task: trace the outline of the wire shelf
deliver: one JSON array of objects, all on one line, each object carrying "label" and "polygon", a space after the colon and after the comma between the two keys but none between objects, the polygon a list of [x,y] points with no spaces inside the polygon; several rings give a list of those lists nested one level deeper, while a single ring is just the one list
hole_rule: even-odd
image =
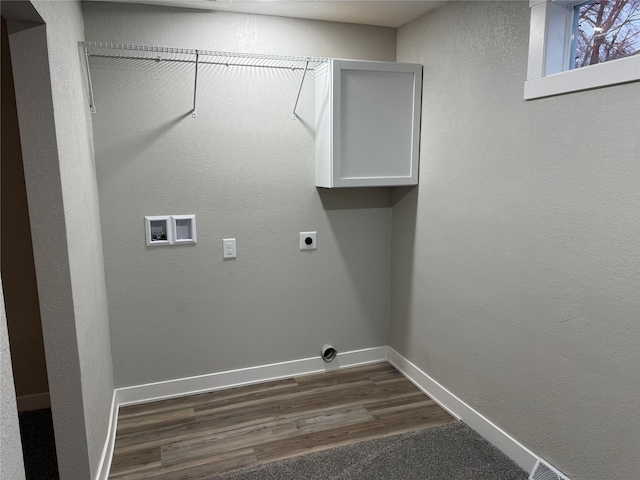
[{"label": "wire shelf", "polygon": [[317,67],[330,61],[330,58],[320,57],[260,54],[217,51],[197,49],[192,49],[112,43],[94,42],[82,42],[78,42],[80,47],[84,48],[88,56],[114,58],[141,59],[145,60],[195,63],[197,56],[199,64],[210,64],[232,66],[255,67],[284,69],[303,70],[306,66],[308,70],[313,70]]},{"label": "wire shelf", "polygon": [[323,57],[295,56],[229,52],[206,50],[113,43],[79,41],[78,46],[84,51],[85,63],[89,95],[89,106],[92,114],[96,114],[96,109],[93,92],[89,62],[89,57],[101,57],[105,58],[147,60],[158,62],[182,62],[195,64],[194,90],[192,116],[197,118],[198,66],[207,64],[231,66],[299,70],[303,70],[301,82],[290,119],[297,120],[296,111],[303,83],[308,72],[323,64],[328,62],[332,59]]}]

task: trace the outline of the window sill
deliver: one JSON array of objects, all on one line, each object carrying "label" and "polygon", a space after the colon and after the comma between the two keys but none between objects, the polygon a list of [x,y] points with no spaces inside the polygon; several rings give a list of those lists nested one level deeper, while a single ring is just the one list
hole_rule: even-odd
[{"label": "window sill", "polygon": [[640,81],[640,54],[568,71],[569,40],[572,33],[574,5],[580,2],[575,0],[530,0],[531,16],[527,79],[524,85],[524,99],[529,100],[631,82]]},{"label": "window sill", "polygon": [[640,80],[640,55],[629,57],[558,73],[535,79],[527,80],[524,87],[524,99],[529,100],[612,85],[631,82]]}]

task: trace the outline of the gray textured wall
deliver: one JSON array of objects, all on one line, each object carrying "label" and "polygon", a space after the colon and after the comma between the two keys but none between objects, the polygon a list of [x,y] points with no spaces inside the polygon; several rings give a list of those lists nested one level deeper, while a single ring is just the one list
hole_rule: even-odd
[{"label": "gray textured wall", "polygon": [[527,102],[522,100],[527,59],[529,12],[527,2],[454,2],[398,30],[398,61],[425,62],[420,188],[395,192],[393,209],[391,345],[450,390],[573,479],[617,478],[635,480],[640,470],[640,383],[638,251],[640,83],[630,84]]},{"label": "gray textured wall", "polygon": [[1,279],[0,282],[0,385],[3,385],[0,389],[0,477],[10,479],[23,480],[25,476],[18,419],[15,393],[7,329],[4,299]]},{"label": "gray textured wall", "polygon": [[77,41],[84,39],[84,27],[80,2],[44,2],[35,4],[47,24],[47,37],[49,48],[49,59],[52,76],[52,89],[66,228],[71,284],[73,296],[79,359],[82,379],[82,390],[90,468],[93,475],[96,472],[106,437],[113,390],[113,379],[108,312],[102,248],[102,236],[99,218],[98,194],[93,151],[91,116],[87,106],[87,98]]},{"label": "gray textured wall", "polygon": [[46,24],[10,35],[10,39],[28,198],[51,398],[61,478],[89,478],[95,476],[106,437],[113,386],[112,370],[97,193],[92,147],[91,121],[87,106],[77,41],[84,37],[80,2],[32,2]]},{"label": "gray textured wall", "polygon": [[[110,319],[115,381],[119,387],[316,356],[325,340],[334,342],[340,352],[388,344],[391,213],[389,189],[319,192],[314,185],[314,77],[304,83],[296,122],[289,119],[301,79],[301,71],[202,66],[198,81],[198,119],[191,118],[194,66],[94,58],[91,65],[98,112],[93,122]],[[90,40],[248,52],[315,55],[394,60],[396,30],[271,17],[88,2],[84,6],[86,37]],[[198,245],[167,247],[145,247],[144,215],[197,214]],[[318,230],[318,251],[299,251],[299,231]],[[222,260],[222,238],[237,237],[237,260]]]}]

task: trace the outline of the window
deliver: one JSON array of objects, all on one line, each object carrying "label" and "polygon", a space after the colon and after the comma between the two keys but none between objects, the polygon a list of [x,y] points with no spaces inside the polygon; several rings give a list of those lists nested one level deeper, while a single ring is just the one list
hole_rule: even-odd
[{"label": "window", "polygon": [[570,62],[571,68],[578,68],[639,54],[640,50],[640,0],[591,0],[574,6],[573,13],[572,44]]},{"label": "window", "polygon": [[531,99],[640,80],[640,0],[594,0],[580,2],[564,0],[530,0],[531,22],[528,71],[524,99]]}]

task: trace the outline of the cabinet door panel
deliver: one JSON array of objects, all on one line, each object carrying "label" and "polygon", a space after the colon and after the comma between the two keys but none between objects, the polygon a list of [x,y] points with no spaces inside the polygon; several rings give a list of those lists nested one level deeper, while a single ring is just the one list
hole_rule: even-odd
[{"label": "cabinet door panel", "polygon": [[345,179],[380,177],[411,177],[411,168],[414,76],[413,72],[393,72],[343,69],[341,77],[341,96],[340,100],[341,118],[339,177]]}]

